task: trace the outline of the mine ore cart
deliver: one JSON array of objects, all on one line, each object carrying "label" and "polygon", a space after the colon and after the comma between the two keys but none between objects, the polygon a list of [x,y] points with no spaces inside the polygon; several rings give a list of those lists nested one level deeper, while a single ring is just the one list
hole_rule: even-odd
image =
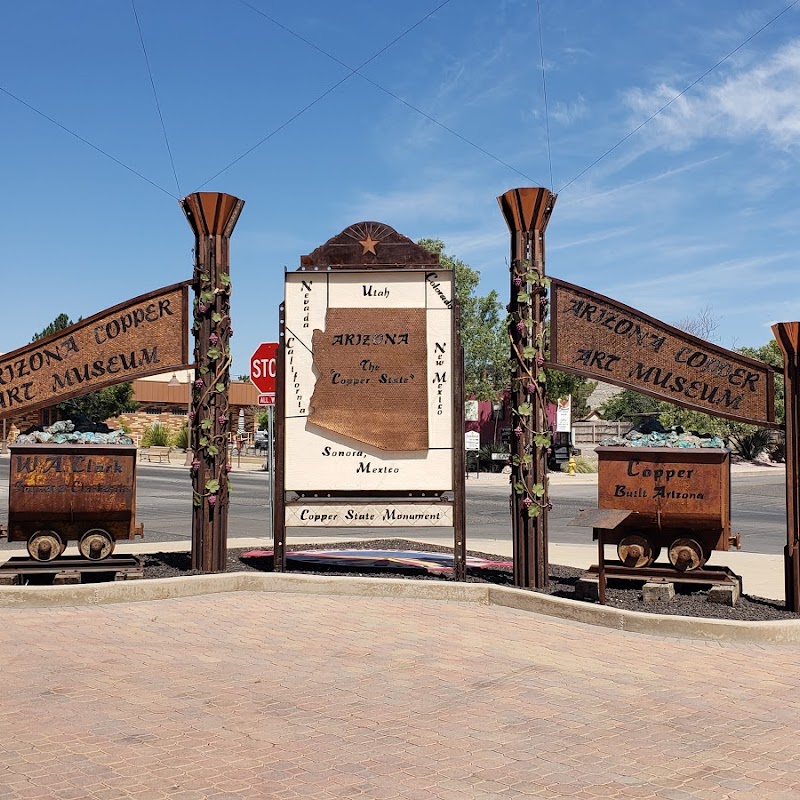
[{"label": "mine ore cart", "polygon": [[739,547],[739,537],[730,535],[730,452],[724,449],[675,448],[598,447],[598,512],[608,511],[631,512],[615,527],[595,532],[595,539],[600,533],[605,543],[616,544],[619,558],[624,566],[636,569],[648,568],[658,557],[662,548],[666,548],[669,560],[675,569],[683,572],[701,569],[714,550],[728,550],[732,545]]},{"label": "mine ore cart", "polygon": [[85,558],[96,561],[108,558],[113,553],[117,540],[127,540],[143,535],[143,526],[135,524],[135,492],[136,446],[130,445],[40,444],[11,445],[8,526],[7,533],[9,541],[25,541],[31,557],[38,561],[51,561],[63,553],[68,541],[77,541],[80,552]]}]

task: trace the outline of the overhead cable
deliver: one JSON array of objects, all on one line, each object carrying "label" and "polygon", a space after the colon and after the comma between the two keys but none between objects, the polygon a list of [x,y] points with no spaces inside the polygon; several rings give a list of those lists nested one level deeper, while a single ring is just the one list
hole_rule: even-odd
[{"label": "overhead cable", "polygon": [[550,177],[550,188],[554,187],[551,148],[551,143],[549,123],[549,116],[547,96],[546,74],[543,50],[543,41],[541,11],[541,1],[537,0],[539,43],[541,66],[544,106],[545,112],[546,134],[547,148]]},{"label": "overhead cable", "polygon": [[289,125],[353,76],[357,75],[365,81],[465,143],[499,163],[527,180],[535,182],[535,180],[420,109],[361,73],[360,71],[449,3],[452,0],[445,0],[416,22],[384,46],[356,68],[352,67],[305,37],[245,0],[238,1],[270,22],[315,50],[348,70],[349,74],[331,86],[324,92],[270,132],[221,170],[201,184],[201,188],[229,169]]},{"label": "overhead cable", "polygon": [[148,73],[155,103],[169,159],[178,192],[178,196],[181,196],[181,191],[174,160],[165,124],[158,97],[151,67],[135,3],[135,0],[131,0],[131,5]]},{"label": "overhead cable", "polygon": [[0,92],[6,95],[57,127],[80,141],[94,150],[138,177],[165,194],[175,199],[180,199],[178,196],[167,190],[138,171],[101,148],[32,105],[2,86],[0,86]]},{"label": "overhead cable", "polygon": [[688,92],[712,72],[734,55],[752,40],[800,2],[800,0],[793,1],[735,48],[697,78],[614,145],[585,168],[558,190],[561,193],[629,139],[677,100]]}]

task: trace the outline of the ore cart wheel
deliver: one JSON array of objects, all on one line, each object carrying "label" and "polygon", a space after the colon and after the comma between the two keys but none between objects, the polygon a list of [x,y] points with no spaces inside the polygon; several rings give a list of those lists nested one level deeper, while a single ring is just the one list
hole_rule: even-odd
[{"label": "ore cart wheel", "polygon": [[700,543],[691,538],[677,538],[669,545],[669,559],[671,564],[679,571],[690,571],[698,569],[704,565],[707,559],[707,556]]},{"label": "ore cart wheel", "polygon": [[625,567],[637,569],[649,566],[655,561],[660,552],[660,548],[653,545],[652,542],[643,536],[636,534],[624,536],[617,545],[617,552],[620,560]]},{"label": "ore cart wheel", "polygon": [[81,538],[78,545],[81,555],[88,559],[95,561],[103,560],[108,557],[114,552],[115,542],[111,534],[102,529],[97,528],[86,531]]},{"label": "ore cart wheel", "polygon": [[64,550],[66,546],[58,533],[52,530],[38,530],[28,540],[27,545],[27,549],[31,557],[35,560],[44,562],[53,560],[59,556]]}]

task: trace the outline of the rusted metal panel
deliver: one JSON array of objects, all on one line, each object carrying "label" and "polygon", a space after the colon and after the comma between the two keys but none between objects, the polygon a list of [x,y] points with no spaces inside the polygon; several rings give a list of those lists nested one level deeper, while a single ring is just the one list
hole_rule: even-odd
[{"label": "rusted metal panel", "polygon": [[784,356],[785,402],[787,541],[784,551],[785,585],[786,607],[796,613],[800,612],[800,478],[798,471],[800,456],[800,322],[773,324],[772,330]]},{"label": "rusted metal panel", "polygon": [[100,527],[110,532],[115,539],[131,539],[135,534],[135,497],[136,449],[133,445],[87,445],[25,444],[10,446],[9,511],[9,541],[27,541],[30,535],[41,529],[55,530],[64,542],[79,539],[89,528]]},{"label": "rusted metal panel", "polygon": [[138,297],[91,316],[56,333],[0,357],[0,417],[37,409],[108,386],[170,370],[184,369],[187,365],[187,312],[188,284],[181,282]]},{"label": "rusted metal panel", "polygon": [[679,530],[702,532],[703,543],[712,549],[728,550],[730,531],[730,452],[725,449],[598,447],[598,508],[603,509],[620,509],[633,512],[625,522],[606,537],[608,542],[618,541],[617,535],[637,527],[654,528],[671,541]]},{"label": "rusted metal panel", "polygon": [[350,226],[307,255],[301,257],[301,268],[345,269],[394,268],[400,269],[417,268],[429,268],[436,269],[439,265],[439,255],[430,252],[384,223],[365,221]]},{"label": "rusted metal panel", "polygon": [[[424,368],[428,355],[427,322],[428,308],[334,308],[326,310],[325,330],[315,329],[312,338],[313,368],[322,377],[315,382],[308,412],[308,423],[335,435],[341,435],[383,451],[423,452],[429,448],[428,402],[428,377]],[[392,411],[397,408],[403,409],[401,415]]]},{"label": "rusted metal panel", "polygon": [[774,371],[770,366],[725,349],[693,336],[607,297],[554,278],[551,283],[551,363],[556,368],[630,389],[692,409],[757,425],[776,427],[774,407]]}]

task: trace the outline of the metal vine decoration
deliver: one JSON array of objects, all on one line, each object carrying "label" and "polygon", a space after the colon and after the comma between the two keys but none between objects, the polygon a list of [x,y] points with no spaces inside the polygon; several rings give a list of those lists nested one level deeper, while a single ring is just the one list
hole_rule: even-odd
[{"label": "metal vine decoration", "polygon": [[[536,449],[547,450],[552,444],[549,430],[538,430],[533,400],[538,399],[538,408],[545,409],[546,374],[544,370],[546,342],[546,318],[548,307],[548,289],[550,281],[528,260],[515,261],[512,267],[512,282],[517,291],[516,310],[510,313],[508,328],[512,354],[512,378],[522,390],[518,396],[524,396],[526,401],[511,408],[514,435],[523,446],[512,458],[513,491],[520,496],[530,518],[535,518],[553,505],[548,502],[545,482],[529,485],[525,478],[536,456]],[[540,414],[540,420],[546,420],[546,415]],[[534,308],[539,303],[538,314]]]},{"label": "metal vine decoration", "polygon": [[[206,476],[204,486],[193,491],[193,504],[200,507],[204,502],[213,507],[219,501],[226,502],[230,486],[228,476],[230,465],[227,461],[227,437],[229,424],[228,389],[230,382],[231,351],[229,341],[233,333],[230,314],[231,280],[228,272],[218,272],[217,285],[212,285],[211,275],[200,266],[196,265],[195,281],[194,318],[196,378],[192,390],[192,410],[189,422],[194,422],[194,415],[199,414],[193,450],[195,455],[191,468],[196,472],[201,466],[200,456],[205,460]],[[221,451],[226,454],[222,461],[216,458]]]}]

